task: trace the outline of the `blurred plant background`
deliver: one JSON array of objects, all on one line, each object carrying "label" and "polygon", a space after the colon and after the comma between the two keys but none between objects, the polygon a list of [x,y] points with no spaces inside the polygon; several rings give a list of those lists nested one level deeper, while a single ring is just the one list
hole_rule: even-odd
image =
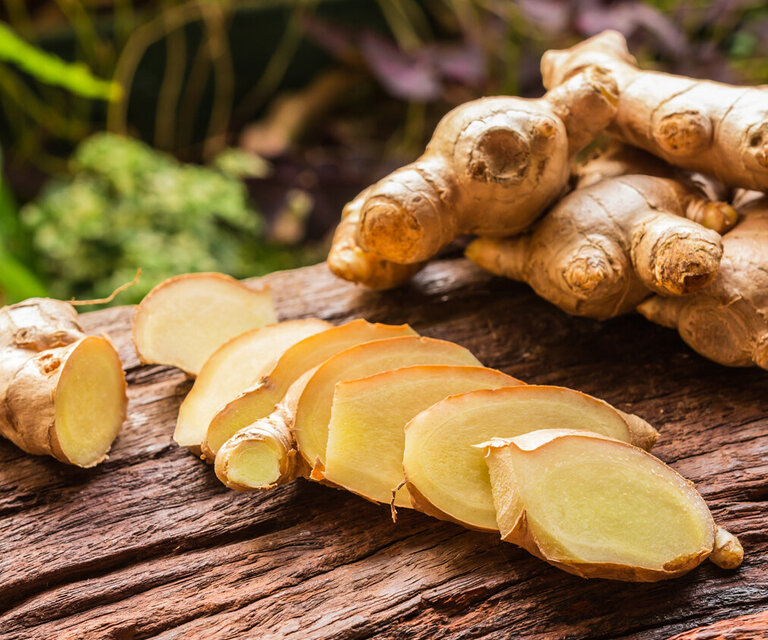
[{"label": "blurred plant background", "polygon": [[768,83],[768,5],[762,0],[656,0],[652,2],[583,0],[0,0],[0,145],[3,171],[0,186],[0,302],[8,302],[34,295],[101,297],[143,268],[142,283],[122,296],[118,302],[135,301],[162,278],[186,271],[221,270],[241,278],[320,261],[343,204],[368,183],[419,154],[439,117],[455,104],[487,94],[540,95],[539,57],[547,48],[561,48],[609,27],[622,31],[644,66],[729,82]]}]

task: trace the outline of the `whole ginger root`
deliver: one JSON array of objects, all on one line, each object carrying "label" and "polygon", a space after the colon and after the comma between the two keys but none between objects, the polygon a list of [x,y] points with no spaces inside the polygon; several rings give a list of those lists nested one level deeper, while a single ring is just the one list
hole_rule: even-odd
[{"label": "whole ginger root", "polygon": [[607,131],[627,143],[642,148],[676,166],[714,176],[728,186],[768,191],[768,87],[739,87],[716,82],[639,69],[635,58],[630,54],[624,37],[616,31],[606,31],[565,50],[552,50],[544,54],[541,64],[544,86],[550,90],[564,83],[586,66],[597,65],[610,71],[617,83],[620,95],[615,119]]},{"label": "whole ginger root", "polygon": [[104,337],[86,336],[78,322],[76,309],[69,303],[51,299],[33,299],[0,308],[0,434],[28,453],[52,456],[62,462],[83,467],[91,467],[103,461],[125,418],[127,404],[125,379],[120,359],[112,344]]},{"label": "whole ginger root", "polygon": [[735,218],[729,204],[709,201],[696,187],[680,181],[645,175],[630,175],[604,179],[590,186],[575,190],[560,201],[527,234],[505,239],[482,237],[471,242],[465,254],[478,265],[495,274],[526,282],[541,296],[571,314],[605,319],[633,311],[638,304],[654,292],[666,296],[680,296],[700,290],[715,278],[722,254],[721,236],[692,220]]},{"label": "whole ginger root", "polygon": [[768,196],[753,192],[744,195],[736,205],[742,220],[735,228],[723,237],[723,255],[719,272],[710,286],[689,297],[675,298],[652,297],[640,304],[637,310],[646,318],[661,325],[677,329],[685,342],[698,353],[721,364],[731,366],[757,366],[768,370]]},{"label": "whole ginger root", "polygon": [[596,136],[613,119],[617,97],[614,80],[599,67],[587,67],[538,100],[511,97],[487,97],[456,107],[440,121],[422,157],[377,182],[348,204],[329,257],[329,266],[339,277],[384,289],[402,282],[455,237],[464,234],[507,235],[526,229],[568,186],[570,158]]}]

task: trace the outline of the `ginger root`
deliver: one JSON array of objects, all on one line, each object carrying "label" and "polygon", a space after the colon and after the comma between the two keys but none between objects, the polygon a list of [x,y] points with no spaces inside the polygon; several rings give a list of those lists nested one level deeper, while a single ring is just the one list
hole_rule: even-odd
[{"label": "ginger root", "polygon": [[640,302],[655,292],[667,296],[686,295],[702,289],[715,278],[723,252],[720,235],[698,224],[692,220],[736,219],[729,204],[709,201],[698,189],[684,182],[651,176],[630,175],[606,179],[572,192],[561,200],[527,234],[505,239],[482,237],[473,241],[466,250],[467,257],[480,266],[495,274],[526,282],[541,296],[571,314],[605,319],[633,311]]},{"label": "ginger root", "polygon": [[719,271],[712,284],[691,296],[680,298],[651,297],[638,305],[638,311],[648,319],[664,326],[677,329],[685,342],[698,353],[721,364],[731,366],[757,366],[768,370],[768,196],[751,193],[742,197],[743,204],[737,205],[742,221],[723,237],[723,255]]},{"label": "ginger root", "polygon": [[231,489],[239,491],[266,491],[287,483],[299,477],[308,477],[312,469],[299,453],[291,429],[300,397],[307,383],[318,367],[314,367],[295,380],[270,415],[256,420],[239,430],[220,447],[215,457],[215,472],[219,480]]},{"label": "ginger root", "polygon": [[172,277],[160,283],[147,294],[137,308],[133,322],[133,341],[142,364],[163,364],[177,367],[193,376],[197,375],[205,362],[217,348],[230,339],[246,331],[275,323],[277,319],[269,288],[252,289],[230,276],[217,273],[195,273]]},{"label": "ginger root", "polygon": [[364,250],[359,245],[356,237],[360,218],[360,210],[365,200],[365,191],[343,208],[341,221],[336,229],[327,259],[327,263],[331,271],[337,276],[348,281],[360,284],[374,290],[385,290],[397,287],[407,281],[423,267],[425,263],[401,264],[386,260],[375,254]]},{"label": "ginger root", "polygon": [[534,431],[511,439],[495,439],[485,444],[486,458],[497,515],[498,526],[503,540],[515,543],[554,566],[581,577],[650,582],[682,576],[708,558],[723,568],[734,568],[740,564],[743,552],[737,538],[723,529],[716,527],[708,507],[693,485],[655,457],[629,444],[594,433],[562,429]]},{"label": "ginger root", "polygon": [[125,378],[119,356],[107,337],[86,336],[78,322],[77,313],[72,304],[56,300],[34,298],[0,309],[0,434],[28,453],[52,456],[62,462],[83,467],[93,467],[104,460],[125,419],[127,403]]},{"label": "ginger root", "polygon": [[496,517],[489,478],[482,451],[474,446],[495,437],[513,437],[536,429],[565,427],[595,432],[649,449],[654,443],[658,434],[650,425],[637,416],[625,414],[603,401],[571,389],[551,386],[525,385],[490,390],[480,390],[453,396],[436,403],[413,418],[406,426],[403,465],[406,482],[414,507],[432,516],[453,521],[469,528],[487,531],[497,531]]},{"label": "ginger root", "polygon": [[[444,365],[475,366],[481,364],[469,351],[458,345],[445,341],[415,336],[403,336],[370,341],[350,347],[337,353],[294,382],[284,398],[271,414],[240,430],[221,446],[216,456],[217,474],[224,483],[239,490],[270,489],[273,485],[288,483],[306,468],[291,462],[297,451],[311,471],[310,478],[323,482],[326,457],[326,446],[336,384],[348,380],[354,380],[394,369],[416,365]],[[263,469],[278,469],[279,473],[272,473],[273,480],[264,484],[262,478],[270,474],[253,471],[254,481],[244,473],[240,473],[240,480],[233,482],[233,461],[239,465],[246,450],[259,448],[259,466]]]},{"label": "ginger root", "polygon": [[585,67],[595,65],[608,70],[614,78],[619,90],[619,100],[615,118],[608,131],[626,143],[642,148],[676,166],[712,175],[729,186],[768,191],[768,90],[765,86],[743,87],[652,71],[639,70],[635,58],[629,53],[625,38],[617,31],[606,31],[565,50],[545,52],[541,62],[544,86],[550,90],[570,81],[571,77]]},{"label": "ginger root", "polygon": [[329,264],[338,276],[384,288],[404,281],[410,271],[393,267],[390,262],[407,265],[413,270],[460,234],[508,235],[525,229],[562,193],[569,180],[569,159],[610,122],[614,115],[617,96],[614,81],[598,67],[588,67],[568,79],[566,83],[536,100],[507,97],[488,97],[456,107],[440,121],[422,157],[389,175],[365,190],[348,205],[342,229],[337,233]]}]

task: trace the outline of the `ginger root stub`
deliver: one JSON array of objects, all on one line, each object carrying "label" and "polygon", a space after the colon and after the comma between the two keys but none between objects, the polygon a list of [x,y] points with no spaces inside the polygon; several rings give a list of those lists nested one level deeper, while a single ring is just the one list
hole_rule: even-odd
[{"label": "ginger root stub", "polygon": [[28,453],[52,456],[62,462],[82,467],[93,467],[104,460],[125,419],[127,402],[125,378],[119,356],[110,341],[104,337],[86,335],[79,324],[76,309],[69,303],[51,299],[30,299],[0,309],[0,434]]}]

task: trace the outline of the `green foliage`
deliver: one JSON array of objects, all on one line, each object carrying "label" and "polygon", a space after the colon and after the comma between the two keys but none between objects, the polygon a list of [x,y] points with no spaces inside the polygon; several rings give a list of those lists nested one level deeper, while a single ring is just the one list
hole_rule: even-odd
[{"label": "green foliage", "polygon": [[38,199],[25,207],[21,213],[22,222],[31,233],[40,271],[49,279],[52,296],[101,297],[132,278],[139,267],[144,271],[140,283],[121,296],[121,302],[137,301],[160,280],[179,273],[199,271],[223,271],[238,277],[257,275],[278,268],[297,266],[306,256],[293,256],[284,250],[266,245],[261,238],[262,220],[249,205],[245,187],[239,179],[217,169],[182,163],[135,140],[105,133],[92,136],[82,143],[72,158],[72,178],[51,182]]},{"label": "green foliage", "polygon": [[0,21],[0,60],[13,63],[39,81],[64,88],[77,95],[92,99],[117,100],[122,94],[120,86],[113,82],[95,78],[83,63],[69,63],[54,55],[32,46],[16,35],[10,27]]},{"label": "green foliage", "polygon": [[[26,298],[46,295],[45,287],[40,283],[36,276],[20,262],[19,257],[28,257],[22,238],[18,217],[18,212],[14,198],[7,185],[0,174],[0,300],[2,304],[16,302]],[[0,154],[0,165],[2,165],[2,154]]]}]

